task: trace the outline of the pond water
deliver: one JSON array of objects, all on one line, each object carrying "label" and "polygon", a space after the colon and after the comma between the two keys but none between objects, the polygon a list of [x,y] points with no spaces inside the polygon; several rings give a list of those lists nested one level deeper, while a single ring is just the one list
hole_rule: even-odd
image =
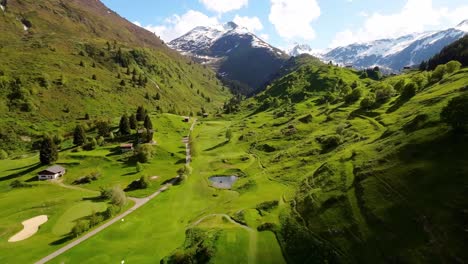
[{"label": "pond water", "polygon": [[238,177],[236,176],[214,176],[209,178],[210,182],[211,182],[213,187],[220,189],[231,189],[233,184],[238,180]]}]

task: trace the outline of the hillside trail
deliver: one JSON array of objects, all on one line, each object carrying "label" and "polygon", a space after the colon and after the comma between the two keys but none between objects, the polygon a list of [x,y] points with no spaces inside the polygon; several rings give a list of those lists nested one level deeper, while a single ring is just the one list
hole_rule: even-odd
[{"label": "hillside trail", "polygon": [[[76,239],[63,247],[50,254],[34,263],[37,264],[43,264],[48,262],[85,241],[104,230],[108,227],[122,220],[123,221],[125,217],[132,213],[162,193],[168,190],[172,185],[179,180],[180,176],[176,176],[170,181],[166,184],[161,187],[158,191],[149,196],[144,198],[127,197],[131,200],[135,202],[135,203],[131,208],[119,215],[111,219],[105,223],[92,230],[81,237]],[[55,183],[62,187],[70,189],[80,190],[82,191],[87,189],[74,186],[67,185],[59,181]],[[189,131],[188,137],[189,137],[195,126],[197,120],[195,119]],[[187,143],[186,146],[188,154],[190,154],[190,144]],[[96,191],[88,190],[86,191],[95,193]],[[187,165],[188,165],[190,161],[189,159]]]},{"label": "hillside trail", "polygon": [[257,249],[258,239],[257,235],[258,235],[257,231],[246,225],[241,224],[232,219],[229,215],[225,214],[210,214],[205,216],[204,216],[189,226],[191,227],[195,227],[208,218],[217,216],[224,217],[231,223],[249,232],[249,248],[248,263],[256,263]]}]

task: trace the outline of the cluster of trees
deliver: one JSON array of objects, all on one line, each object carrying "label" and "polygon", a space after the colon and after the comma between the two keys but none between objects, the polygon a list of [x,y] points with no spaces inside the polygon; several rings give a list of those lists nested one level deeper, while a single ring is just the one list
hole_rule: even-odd
[{"label": "cluster of trees", "polygon": [[77,146],[83,147],[83,149],[88,150],[92,150],[99,146],[103,145],[105,142],[105,137],[114,138],[114,134],[111,131],[110,123],[107,121],[96,121],[95,126],[98,135],[97,139],[93,137],[87,137],[86,131],[82,125],[77,125],[74,130],[73,137],[73,144]]},{"label": "cluster of trees", "polygon": [[468,35],[465,35],[464,37],[457,41],[447,46],[441,50],[442,51],[427,61],[423,61],[420,65],[420,70],[433,70],[437,68],[437,66],[447,63],[454,60],[459,61],[463,67],[468,66]]},{"label": "cluster of trees", "polygon": [[133,114],[129,117],[125,114],[121,117],[119,125],[119,133],[124,136],[132,135],[130,131],[140,129],[138,123],[139,122],[143,122],[143,126],[141,129],[142,131],[144,128],[144,133],[138,133],[139,136],[138,141],[141,139],[145,142],[151,142],[153,138],[154,133],[151,118],[148,114],[147,110],[143,106],[139,106],[137,110],[136,114],[137,115]]},{"label": "cluster of trees", "polygon": [[238,112],[240,109],[241,103],[244,98],[241,94],[236,94],[238,95],[233,96],[230,100],[224,103],[223,108],[224,113],[229,114]]},{"label": "cluster of trees", "polygon": [[94,212],[86,219],[82,219],[77,221],[75,225],[72,229],[70,233],[71,237],[77,237],[87,231],[91,228],[106,220],[111,218],[121,211],[122,207],[127,203],[127,198],[124,192],[120,187],[116,186],[116,187],[109,189],[101,189],[101,193],[100,198],[103,200],[109,200],[110,206],[103,212],[98,213]]}]

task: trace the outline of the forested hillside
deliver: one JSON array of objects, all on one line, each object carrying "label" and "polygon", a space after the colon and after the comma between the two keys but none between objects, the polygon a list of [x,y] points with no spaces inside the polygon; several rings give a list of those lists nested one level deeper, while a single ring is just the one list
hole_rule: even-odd
[{"label": "forested hillside", "polygon": [[76,119],[84,118],[87,113],[92,120],[114,118],[139,105],[158,111],[185,114],[196,114],[206,111],[215,112],[229,95],[221,86],[214,73],[167,48],[157,36],[132,24],[105,7],[100,1],[66,1],[50,0],[42,1],[22,0],[20,1],[5,1],[5,10],[0,13],[0,55],[1,59],[0,72],[1,113],[0,148],[12,151],[19,148],[26,149],[31,145],[30,140],[44,133],[58,134],[63,137],[66,130],[73,127]]}]

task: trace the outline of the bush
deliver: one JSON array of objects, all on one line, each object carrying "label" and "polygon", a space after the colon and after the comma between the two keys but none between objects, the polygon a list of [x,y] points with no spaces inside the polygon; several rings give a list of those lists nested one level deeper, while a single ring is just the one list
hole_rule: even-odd
[{"label": "bush", "polygon": [[0,160],[4,160],[8,158],[8,154],[5,150],[1,149],[0,152]]},{"label": "bush", "polygon": [[138,173],[143,171],[143,165],[139,162],[137,162],[136,167],[136,172]]},{"label": "bush", "polygon": [[333,135],[327,137],[320,141],[324,150],[328,150],[333,149],[337,147],[342,144],[342,138],[338,135]]},{"label": "bush", "polygon": [[153,147],[150,145],[141,145],[137,150],[135,156],[138,162],[145,163],[147,163],[152,159],[153,155]]},{"label": "bush", "polygon": [[348,104],[353,103],[359,100],[362,96],[363,92],[361,88],[355,88],[350,94],[345,97],[345,102]]},{"label": "bush", "polygon": [[376,101],[376,97],[374,93],[371,93],[367,95],[367,97],[362,100],[360,105],[362,109],[369,109],[373,107],[375,105]]},{"label": "bush", "polygon": [[460,70],[460,69],[462,65],[460,62],[453,60],[449,62],[446,65],[446,69],[447,73],[451,74],[452,73],[456,72],[456,71]]},{"label": "bush", "polygon": [[109,219],[111,218],[119,212],[120,212],[120,207],[119,207],[112,205],[108,207],[102,214],[104,218],[105,219]]},{"label": "bush", "polygon": [[395,93],[395,91],[391,85],[387,84],[382,84],[376,91],[375,93],[377,102],[383,103],[389,100]]},{"label": "bush", "polygon": [[151,184],[147,177],[143,176],[138,180],[136,180],[129,184],[125,190],[125,191],[129,191],[141,189],[146,189],[151,186],[149,185]]},{"label": "bush", "polygon": [[411,83],[406,84],[400,96],[400,98],[404,100],[408,100],[416,95],[417,89],[417,85],[413,82],[409,82]]},{"label": "bush", "polygon": [[71,233],[73,237],[77,237],[82,234],[89,230],[90,226],[90,225],[89,221],[85,220],[78,220],[78,221],[73,228],[72,227]]},{"label": "bush", "polygon": [[446,123],[452,126],[456,130],[464,130],[464,128],[468,123],[468,96],[464,95],[466,96],[461,96],[454,98],[450,101],[446,107],[444,107],[441,113],[441,120]]},{"label": "bush", "polygon": [[432,80],[433,82],[437,82],[443,79],[444,76],[447,71],[447,69],[446,65],[438,65],[434,71],[433,70],[432,76]]},{"label": "bush", "polygon": [[120,187],[116,186],[117,187],[112,188],[111,193],[111,198],[110,196],[111,202],[111,204],[119,207],[123,207],[126,204],[127,198],[124,192]]}]

